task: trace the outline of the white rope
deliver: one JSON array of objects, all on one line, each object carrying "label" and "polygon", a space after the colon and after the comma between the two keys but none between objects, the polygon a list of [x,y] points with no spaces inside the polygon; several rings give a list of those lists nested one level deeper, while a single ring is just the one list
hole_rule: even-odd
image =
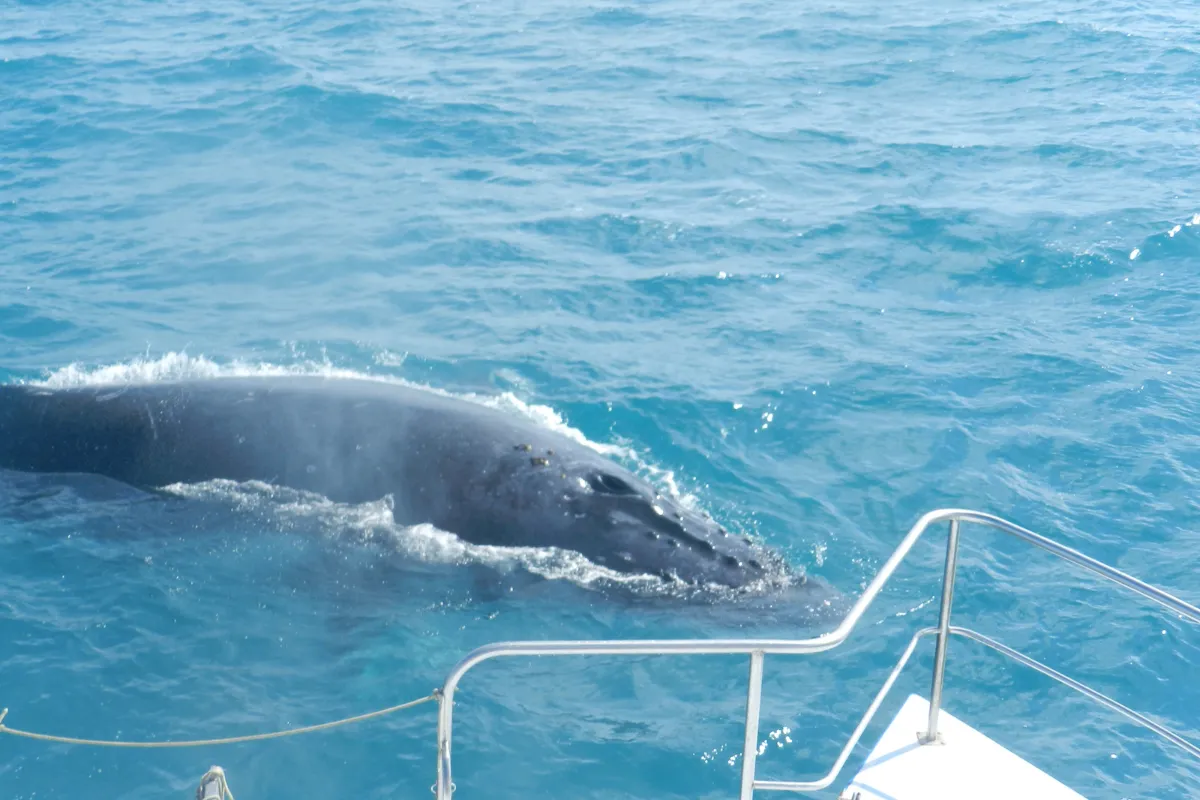
[{"label": "white rope", "polygon": [[258,741],[310,733],[334,728],[386,715],[417,706],[440,698],[440,691],[406,703],[359,715],[320,724],[266,733],[215,739],[180,741],[146,742],[83,739],[31,732],[8,727],[2,723],[8,712],[7,707],[0,711],[0,733],[36,740],[67,744],[104,747],[131,748],[175,748],[218,745]]}]

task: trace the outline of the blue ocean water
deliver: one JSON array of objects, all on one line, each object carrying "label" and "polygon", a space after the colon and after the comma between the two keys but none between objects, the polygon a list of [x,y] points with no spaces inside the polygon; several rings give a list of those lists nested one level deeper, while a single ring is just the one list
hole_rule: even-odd
[{"label": "blue ocean water", "polygon": [[[1070,2],[767,4],[501,2],[473,3],[271,0],[113,4],[82,0],[6,1],[0,8],[0,379],[71,384],[272,371],[364,374],[471,396],[627,450],[644,473],[853,596],[922,512],[947,504],[1006,516],[1197,601],[1200,542],[1200,198],[1200,18],[1188,4]],[[588,583],[586,566],[473,555],[436,531],[396,529],[379,506],[345,507],[262,487],[184,486],[179,504],[94,479],[44,480],[8,474],[0,482],[0,701],[13,727],[94,738],[208,738],[319,722],[425,695],[470,648],[505,638],[812,634],[786,607],[748,617],[720,608],[617,603]],[[737,781],[746,665],[741,658],[520,661],[482,666],[465,681],[457,711],[455,763],[459,797],[732,797]],[[1200,633],[1018,544],[971,529],[964,545],[955,617],[1200,738]],[[431,707],[310,737],[191,751],[98,750],[0,739],[0,797],[186,797],[209,764],[222,763],[237,797],[425,797],[434,776],[434,715]],[[1200,793],[1198,765],[1052,683],[958,640],[951,647],[946,707],[1091,798],[1183,798]],[[915,628],[933,621],[941,552],[923,543],[845,648],[816,657],[767,659],[760,776],[789,779],[823,774]],[[903,677],[884,714],[928,684],[928,652]]]}]

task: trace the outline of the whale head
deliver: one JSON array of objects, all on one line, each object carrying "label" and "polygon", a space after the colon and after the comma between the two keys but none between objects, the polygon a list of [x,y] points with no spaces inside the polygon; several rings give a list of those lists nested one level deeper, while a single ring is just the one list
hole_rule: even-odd
[{"label": "whale head", "polygon": [[756,545],[748,538],[731,532],[707,515],[688,508],[629,473],[605,464],[582,470],[575,478],[576,490],[568,502],[574,515],[593,518],[604,526],[607,543],[593,559],[605,566],[619,570],[648,572],[666,579],[692,584],[711,584],[739,588],[780,571],[781,563],[777,556]]},{"label": "whale head", "polygon": [[652,575],[666,581],[698,586],[713,585],[735,589],[789,575],[781,556],[726,528],[706,514],[690,509],[614,462],[589,449],[558,442],[554,448],[519,445],[506,457],[507,467],[494,473],[497,479],[484,489],[489,498],[492,539],[499,528],[504,530],[503,540],[513,545],[563,548],[581,553],[593,563],[620,573]]}]

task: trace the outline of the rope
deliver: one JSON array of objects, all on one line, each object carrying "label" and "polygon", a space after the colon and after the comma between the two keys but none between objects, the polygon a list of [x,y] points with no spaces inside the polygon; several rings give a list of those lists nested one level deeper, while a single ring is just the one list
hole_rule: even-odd
[{"label": "rope", "polygon": [[320,724],[266,733],[216,739],[181,741],[147,742],[135,742],[83,739],[37,733],[11,728],[2,723],[8,712],[7,707],[0,712],[0,733],[31,739],[66,744],[106,747],[129,748],[176,748],[230,744],[265,740],[292,736],[330,729],[386,715],[417,706],[440,698],[440,691],[406,703],[359,715]]}]

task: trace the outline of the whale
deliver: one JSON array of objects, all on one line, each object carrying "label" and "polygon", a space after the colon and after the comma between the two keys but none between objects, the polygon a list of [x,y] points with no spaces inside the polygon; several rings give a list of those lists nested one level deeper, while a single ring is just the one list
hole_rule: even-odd
[{"label": "whale", "polygon": [[472,544],[565,549],[620,574],[645,574],[670,583],[743,589],[783,578],[792,585],[805,583],[775,550],[729,530],[709,515],[689,508],[597,450],[568,435],[514,413],[428,389],[366,378],[287,375],[213,378],[57,388],[33,384],[0,384],[0,468],[18,472],[100,475],[146,490],[217,480],[257,481],[321,495],[334,502],[354,504],[388,499],[396,524],[431,524]]}]

